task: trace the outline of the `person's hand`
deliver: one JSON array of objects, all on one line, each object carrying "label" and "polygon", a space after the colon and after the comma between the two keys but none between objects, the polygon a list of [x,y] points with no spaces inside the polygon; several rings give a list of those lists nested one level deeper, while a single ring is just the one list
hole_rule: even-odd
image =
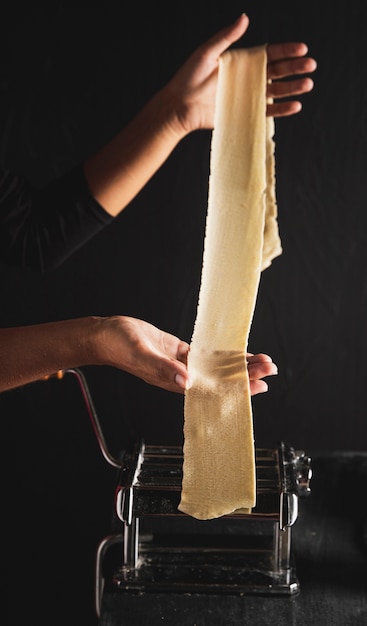
[{"label": "person's hand", "polygon": [[273,362],[270,356],[262,353],[257,354],[247,353],[246,357],[250,383],[250,391],[252,396],[268,391],[268,384],[262,379],[268,376],[276,375],[278,372],[277,367]]},{"label": "person's hand", "polygon": [[102,364],[110,365],[126,371],[150,384],[170,391],[182,393],[189,385],[187,366],[187,359],[189,344],[143,320],[125,316],[114,316],[106,318],[100,318],[100,329],[97,336],[96,348],[98,353],[98,361]]},{"label": "person's hand", "polygon": [[[92,362],[110,365],[126,371],[152,385],[174,392],[183,393],[190,385],[187,367],[189,344],[143,320],[124,316],[114,316],[106,318],[99,318],[100,325],[97,335],[96,347],[98,354],[97,359],[93,358]],[[246,358],[249,375],[251,396],[267,391],[268,387],[263,378],[277,373],[277,368],[268,355],[247,353]]]},{"label": "person's hand", "polygon": [[[223,29],[195,50],[194,52],[176,73],[165,88],[176,103],[176,121],[181,131],[188,133],[197,129],[213,129],[215,97],[217,83],[218,61],[220,55],[243,36],[249,24],[248,16],[242,14],[235,23]],[[272,44],[267,45],[268,63],[268,76],[269,82],[267,90],[267,97],[276,101],[268,105],[267,115],[277,117],[291,115],[301,110],[301,104],[298,100],[277,102],[276,100],[301,95],[313,89],[313,79],[301,75],[313,72],[316,68],[316,63],[314,59],[305,56],[308,50],[305,43],[292,43]],[[288,81],[280,81],[285,77]]]}]

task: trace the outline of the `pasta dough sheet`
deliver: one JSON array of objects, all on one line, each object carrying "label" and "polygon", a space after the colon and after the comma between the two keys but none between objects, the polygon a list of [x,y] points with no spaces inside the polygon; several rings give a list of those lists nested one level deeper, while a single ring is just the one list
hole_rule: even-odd
[{"label": "pasta dough sheet", "polygon": [[267,56],[265,46],[228,50],[220,57],[214,131],[212,136],[208,204],[201,282],[197,313],[187,365],[193,386],[185,394],[184,417],[183,481],[179,510],[199,519],[212,519],[241,510],[249,512],[256,505],[256,475],[252,409],[246,357],[249,334],[255,307],[261,271],[270,265],[273,258],[282,252],[278,230],[275,194],[273,119],[266,117],[266,72]]}]

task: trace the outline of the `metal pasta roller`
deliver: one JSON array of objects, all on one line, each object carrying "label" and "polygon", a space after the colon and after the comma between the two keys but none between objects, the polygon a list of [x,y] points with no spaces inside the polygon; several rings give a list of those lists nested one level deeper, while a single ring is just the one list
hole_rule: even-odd
[{"label": "metal pasta roller", "polygon": [[147,445],[140,440],[117,461],[108,452],[83,374],[78,370],[68,370],[78,378],[101,451],[107,462],[118,469],[114,508],[113,532],[101,541],[97,551],[96,568],[96,609],[99,616],[103,589],[127,593],[147,591],[154,592],[214,593],[279,595],[294,595],[300,591],[291,545],[291,530],[298,516],[298,498],[310,494],[311,460],[301,451],[294,450],[289,444],[282,442],[274,449],[256,448],[257,504],[250,514],[234,514],[211,520],[197,520],[178,511],[181,492],[183,455],[181,446]]}]

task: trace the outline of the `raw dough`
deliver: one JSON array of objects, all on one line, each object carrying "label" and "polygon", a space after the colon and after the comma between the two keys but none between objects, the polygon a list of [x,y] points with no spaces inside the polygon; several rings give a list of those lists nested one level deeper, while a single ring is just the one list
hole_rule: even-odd
[{"label": "raw dough", "polygon": [[256,503],[256,476],[252,409],[246,359],[247,346],[257,295],[261,271],[270,265],[273,258],[282,252],[278,230],[274,168],[274,120],[266,116],[266,45],[252,48],[227,50],[220,58],[214,131],[212,137],[208,205],[202,274],[197,314],[189,354],[188,365],[192,386],[185,394],[183,478],[180,510],[198,519],[215,518],[242,509],[249,513]]}]

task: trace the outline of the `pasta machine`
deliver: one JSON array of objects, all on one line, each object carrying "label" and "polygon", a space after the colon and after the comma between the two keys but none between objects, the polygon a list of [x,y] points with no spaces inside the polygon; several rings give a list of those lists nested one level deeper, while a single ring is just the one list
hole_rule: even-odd
[{"label": "pasta machine", "polygon": [[103,589],[122,593],[139,592],[230,593],[234,594],[295,595],[300,589],[296,571],[291,539],[292,528],[298,516],[298,498],[310,494],[311,460],[301,451],[296,451],[289,443],[280,442],[275,449],[256,448],[257,503],[251,513],[226,515],[214,520],[197,520],[179,511],[182,479],[183,452],[180,446],[147,445],[142,439],[123,453],[120,460],[113,458],[108,451],[84,376],[79,370],[65,370],[77,376],[99,445],[105,459],[117,469],[114,509],[111,534],[103,539],[97,549],[96,568],[96,609],[99,616]]}]

